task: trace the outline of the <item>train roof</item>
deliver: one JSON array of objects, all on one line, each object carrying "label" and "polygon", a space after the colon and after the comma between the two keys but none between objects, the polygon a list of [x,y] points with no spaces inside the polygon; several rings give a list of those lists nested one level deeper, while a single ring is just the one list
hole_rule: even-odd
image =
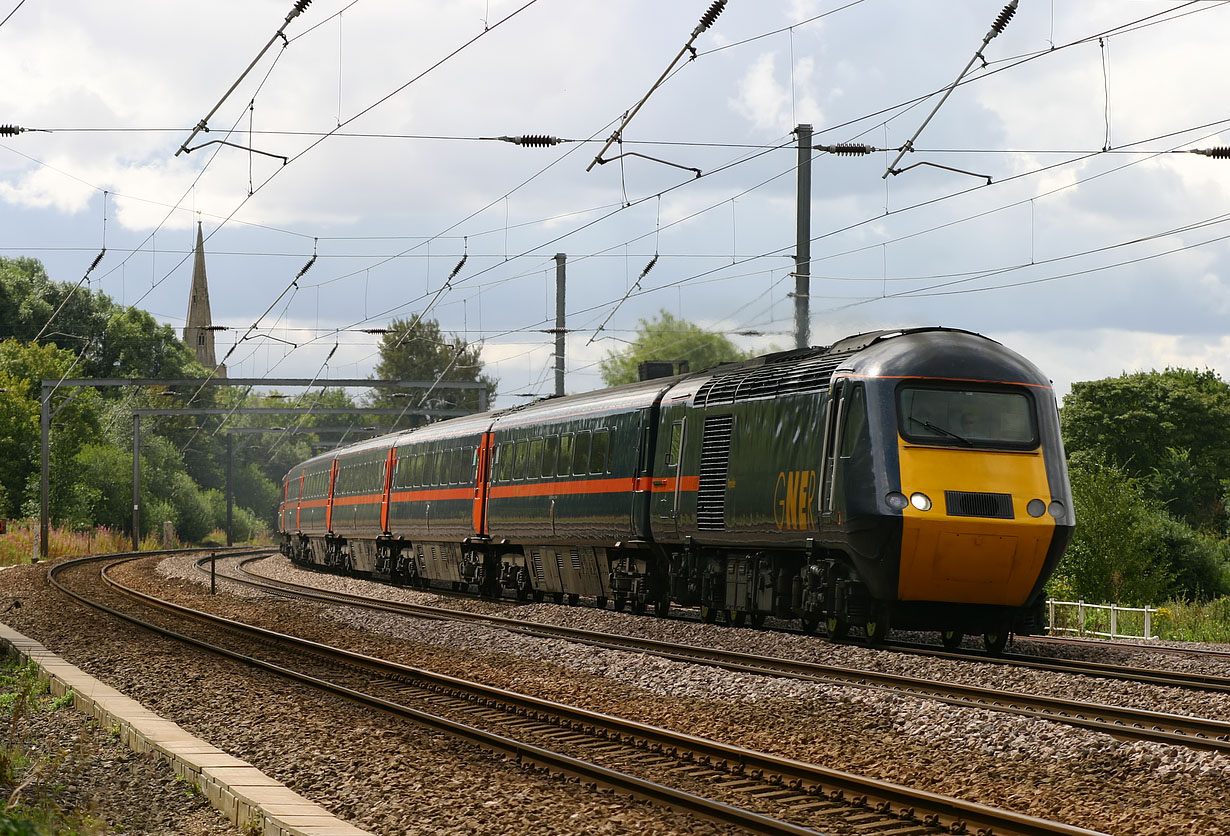
[{"label": "train roof", "polygon": [[964,379],[1049,387],[1051,382],[1032,363],[996,341],[968,330],[937,327],[904,329],[887,329],[852,335],[828,345],[771,353],[745,361],[723,364],[705,370],[649,380],[578,394],[547,398],[501,410],[455,418],[374,438],[318,455],[299,466],[371,449],[384,449],[410,440],[425,441],[482,433],[490,429],[600,415],[651,407],[660,397],[670,401],[688,398],[694,406],[705,407],[828,389],[833,377],[848,374],[877,377]]}]

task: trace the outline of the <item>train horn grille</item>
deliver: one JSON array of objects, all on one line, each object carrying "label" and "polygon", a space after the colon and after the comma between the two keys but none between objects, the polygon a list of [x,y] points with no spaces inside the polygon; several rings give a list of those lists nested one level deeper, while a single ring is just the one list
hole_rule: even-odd
[{"label": "train horn grille", "polygon": [[946,513],[950,516],[960,516],[1005,519],[1013,519],[1014,515],[1011,494],[945,491]]}]

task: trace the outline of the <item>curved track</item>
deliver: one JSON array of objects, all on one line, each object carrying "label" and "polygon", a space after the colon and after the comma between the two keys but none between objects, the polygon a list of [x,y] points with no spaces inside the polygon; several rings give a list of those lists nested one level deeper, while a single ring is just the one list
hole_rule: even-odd
[{"label": "curved track", "polygon": [[[108,587],[102,590],[92,564],[109,560],[111,565],[134,557],[87,558],[58,565],[51,572],[56,586],[84,603],[188,643],[460,737],[553,773],[562,773],[757,833],[803,835],[821,833],[825,821],[847,828],[902,834],[981,832],[997,834],[1089,836],[1090,831],[678,733],[368,657],[232,621],[163,601],[123,586],[101,573]],[[700,787],[699,794],[679,787]],[[136,607],[142,616],[125,612]]]},{"label": "curved track", "polygon": [[[1111,734],[1119,738],[1141,740],[1230,753],[1230,722],[1012,692],[873,671],[789,660],[577,629],[537,624],[498,616],[478,614],[425,605],[397,603],[347,593],[322,591],[305,585],[270,580],[246,571],[244,560],[227,579],[260,589],[327,603],[341,604],[418,617],[486,623],[536,637],[561,639],[609,649],[646,653],[678,661],[714,665],[729,670],[835,684],[884,689],[958,705],[988,709],[1039,719],[1045,719]],[[1173,682],[1168,679],[1133,678],[1140,681],[1184,687],[1204,687],[1203,683],[1180,674]],[[1049,669],[1102,675],[1103,665],[1079,668],[1061,664]],[[1230,690],[1229,682],[1216,684],[1213,690]],[[939,654],[964,659],[960,654]]]}]

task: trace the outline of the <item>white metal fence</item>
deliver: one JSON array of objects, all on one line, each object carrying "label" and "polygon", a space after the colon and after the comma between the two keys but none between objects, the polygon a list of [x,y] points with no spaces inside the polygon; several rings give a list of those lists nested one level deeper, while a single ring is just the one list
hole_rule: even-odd
[{"label": "white metal fence", "polygon": [[1135,608],[1112,605],[1090,604],[1082,601],[1074,602],[1047,600],[1049,631],[1052,635],[1069,634],[1110,638],[1125,638],[1158,639],[1152,632],[1153,617],[1159,611],[1155,608]]}]

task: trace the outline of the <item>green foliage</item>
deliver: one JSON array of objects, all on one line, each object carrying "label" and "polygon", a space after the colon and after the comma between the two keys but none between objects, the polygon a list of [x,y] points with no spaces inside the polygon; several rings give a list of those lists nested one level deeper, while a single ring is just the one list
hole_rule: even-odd
[{"label": "green foliage", "polygon": [[[488,402],[494,397],[496,381],[482,373],[481,346],[468,342],[456,334],[444,334],[437,321],[425,318],[417,320],[396,319],[389,325],[389,333],[382,336],[379,348],[380,359],[374,370],[373,379],[420,381],[447,381],[486,383]],[[479,403],[477,391],[437,388],[428,395],[423,407],[478,409]],[[391,406],[417,408],[425,393],[411,391],[409,405],[406,399],[392,398],[389,393],[381,392],[372,401],[372,406]],[[401,426],[411,423],[403,420]]]},{"label": "green foliage", "polygon": [[1117,466],[1087,457],[1074,456],[1070,464],[1073,499],[1078,523],[1071,543],[1057,573],[1057,582],[1076,599],[1092,602],[1111,602],[1130,605],[1151,604],[1167,596],[1172,580],[1168,565],[1158,550],[1160,515],[1146,499],[1138,482]]},{"label": "green foliage", "polygon": [[654,320],[639,319],[636,339],[625,350],[609,353],[600,363],[602,378],[607,385],[612,386],[634,382],[638,379],[638,367],[641,362],[656,361],[679,363],[686,360],[692,370],[696,371],[727,362],[749,359],[755,353],[742,351],[723,335],[707,331],[694,324],[678,318],[663,309]]},{"label": "green foliage", "polygon": [[1112,602],[1134,606],[1149,605],[1176,594],[1191,599],[1203,599],[1230,591],[1230,549],[1224,541],[1197,531],[1183,521],[1172,516],[1146,495],[1142,482],[1117,465],[1083,454],[1074,455],[1069,465],[1077,520],[1075,535],[1051,585],[1052,597],[1093,602]]},{"label": "green foliage", "polygon": [[1099,455],[1137,480],[1145,496],[1202,531],[1225,535],[1228,529],[1225,482],[1230,470],[1230,386],[1210,370],[1198,371],[1171,368],[1161,372],[1154,371],[1074,384],[1064,403],[1062,419],[1065,444],[1070,453]]},{"label": "green foliage", "polygon": [[1202,604],[1194,604],[1183,601],[1171,601],[1162,606],[1154,619],[1154,629],[1159,638],[1168,640],[1230,643],[1230,597],[1222,597]]}]

